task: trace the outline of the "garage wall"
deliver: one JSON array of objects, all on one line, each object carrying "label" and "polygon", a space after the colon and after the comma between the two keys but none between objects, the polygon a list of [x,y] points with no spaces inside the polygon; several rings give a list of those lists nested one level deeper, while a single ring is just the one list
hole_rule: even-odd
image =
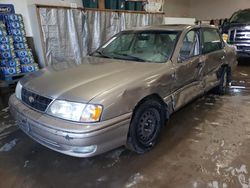
[{"label": "garage wall", "polygon": [[232,14],[234,12],[240,9],[250,8],[250,0],[209,0],[211,1],[205,0],[190,0],[190,16],[193,17],[197,18],[199,20],[207,20],[223,18],[229,18]]},{"label": "garage wall", "polygon": [[33,33],[31,25],[31,21],[29,13],[29,5],[36,4],[42,4],[61,5],[65,5],[69,6],[71,2],[72,3],[77,3],[78,6],[82,6],[82,1],[80,0],[1,0],[0,3],[3,4],[13,4],[15,7],[16,13],[22,14],[24,18],[24,22],[27,34],[27,36],[33,36]]},{"label": "garage wall", "polygon": [[[233,12],[237,10],[246,8],[250,8],[250,0],[237,0],[237,2],[234,0],[209,0],[211,1],[203,0],[165,0],[164,7],[164,11],[166,14],[166,16],[175,17],[194,17],[200,20],[209,20],[215,18],[226,18],[231,16]],[[25,27],[26,25],[26,31],[28,36],[33,36],[33,32],[31,28],[31,23],[28,8],[29,5],[37,3],[41,4],[64,5],[68,6],[72,3],[77,3],[78,6],[82,6],[82,0],[1,0],[1,3],[14,4],[17,13],[22,13],[24,17]],[[225,7],[222,12],[221,7]]]},{"label": "garage wall", "polygon": [[167,17],[190,17],[190,0],[165,0],[164,3],[164,7],[163,9]]},{"label": "garage wall", "polygon": [[[33,33],[36,33],[32,30],[31,23],[31,18],[29,13],[29,9],[28,7],[33,4],[43,4],[58,5],[62,5],[69,6],[71,2],[72,3],[77,3],[78,7],[82,7],[82,0],[1,0],[0,4],[1,3],[5,4],[13,4],[17,13],[22,13],[23,16],[27,34],[27,36],[34,36]],[[166,16],[175,17],[190,17],[190,0],[165,0],[164,7],[164,11],[166,14]],[[199,14],[198,11],[197,14]]]}]

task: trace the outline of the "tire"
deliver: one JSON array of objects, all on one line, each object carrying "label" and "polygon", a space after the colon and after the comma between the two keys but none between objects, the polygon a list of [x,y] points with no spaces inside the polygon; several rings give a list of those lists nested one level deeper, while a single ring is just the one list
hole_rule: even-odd
[{"label": "tire", "polygon": [[158,139],[160,134],[161,129],[164,125],[166,121],[166,112],[164,107],[163,109],[163,105],[159,101],[155,100],[147,100],[138,106],[135,111],[130,125],[128,137],[127,142],[127,148],[139,154],[142,154],[152,149],[157,142]]},{"label": "tire", "polygon": [[229,73],[231,72],[229,72],[227,67],[224,67],[222,70],[220,77],[220,81],[219,85],[215,88],[215,93],[220,95],[224,95],[226,92],[229,82],[230,77]]}]

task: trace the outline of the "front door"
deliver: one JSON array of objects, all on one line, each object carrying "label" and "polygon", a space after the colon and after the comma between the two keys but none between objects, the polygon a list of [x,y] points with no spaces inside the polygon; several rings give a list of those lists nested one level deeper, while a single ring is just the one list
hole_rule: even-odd
[{"label": "front door", "polygon": [[195,97],[203,92],[203,86],[201,81],[204,74],[203,70],[205,63],[202,55],[201,54],[201,44],[200,29],[194,29],[187,32],[185,36],[179,53],[179,57],[176,64],[176,90],[174,96],[175,110],[179,109],[179,108],[187,103]]}]

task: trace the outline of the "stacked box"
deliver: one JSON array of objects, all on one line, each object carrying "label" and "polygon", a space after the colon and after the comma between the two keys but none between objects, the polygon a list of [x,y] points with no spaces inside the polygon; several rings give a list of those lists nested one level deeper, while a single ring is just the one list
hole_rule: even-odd
[{"label": "stacked box", "polygon": [[38,65],[35,63],[31,64],[21,65],[21,72],[24,73],[35,72],[39,70]]},{"label": "stacked box", "polygon": [[14,14],[15,12],[14,5],[12,4],[4,4],[0,3],[0,21],[3,20],[4,16],[7,14]]},{"label": "stacked box", "polygon": [[143,11],[143,4],[145,3],[141,2],[136,2],[135,5],[135,10],[138,11]]},{"label": "stacked box", "polygon": [[126,1],[125,8],[127,10],[132,10],[130,11],[135,10],[135,8],[136,2],[130,1]]},{"label": "stacked box", "polygon": [[126,10],[139,11],[143,11],[143,8],[145,4],[145,1],[132,1],[126,0],[125,8]]},{"label": "stacked box", "polygon": [[117,8],[117,9],[121,10],[125,10],[125,0],[121,0],[116,3],[118,3]]},{"label": "stacked box", "polygon": [[5,25],[1,20],[0,23],[0,71],[1,77],[4,77],[8,75],[18,74],[21,72],[20,67],[20,63],[18,59],[17,60],[15,52],[14,50],[13,39],[11,36],[7,35],[7,29]]},{"label": "stacked box", "polygon": [[98,8],[98,0],[83,0],[82,3],[83,1],[83,6],[86,8]]},{"label": "stacked box", "polygon": [[105,8],[108,9],[114,9],[125,10],[125,0],[118,0],[120,1],[114,0],[105,0]]},{"label": "stacked box", "polygon": [[22,15],[18,14],[8,14],[4,16],[5,26],[6,24],[7,34],[12,35],[14,54],[16,56],[20,63],[20,69],[22,73],[33,72],[37,71],[38,69],[38,65],[34,62],[34,58],[31,49],[28,48],[28,46],[26,38],[26,34]]},{"label": "stacked box", "polygon": [[34,72],[38,70],[38,66],[34,61],[34,60],[31,49],[20,49],[15,51],[16,52],[16,56],[19,58],[21,65],[21,72],[23,73]]},{"label": "stacked box", "polygon": [[116,0],[105,0],[105,8],[108,9],[117,9],[117,5],[118,1]]}]

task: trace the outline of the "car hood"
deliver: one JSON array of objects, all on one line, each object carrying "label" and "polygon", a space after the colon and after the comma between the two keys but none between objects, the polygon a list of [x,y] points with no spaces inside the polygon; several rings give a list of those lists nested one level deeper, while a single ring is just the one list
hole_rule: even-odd
[{"label": "car hood", "polygon": [[230,23],[230,26],[233,27],[237,26],[240,27],[249,26],[250,24],[250,22],[246,22],[244,23]]},{"label": "car hood", "polygon": [[250,26],[250,22],[246,22],[248,23],[231,23],[226,26],[223,27],[222,30],[223,33],[227,33],[229,29],[234,28],[239,28],[237,27],[241,28],[240,27]]},{"label": "car hood", "polygon": [[55,99],[59,99],[75,101],[88,102],[95,97],[103,93],[104,92],[119,86],[124,85],[124,89],[126,89],[126,84],[127,84],[139,79],[142,79],[152,74],[157,70],[160,70],[164,64],[150,63],[136,62],[120,60],[102,58],[96,57],[86,57],[81,64],[69,63],[58,63],[43,69],[35,73],[30,74],[20,81],[23,87],[40,95],[49,97]]}]

